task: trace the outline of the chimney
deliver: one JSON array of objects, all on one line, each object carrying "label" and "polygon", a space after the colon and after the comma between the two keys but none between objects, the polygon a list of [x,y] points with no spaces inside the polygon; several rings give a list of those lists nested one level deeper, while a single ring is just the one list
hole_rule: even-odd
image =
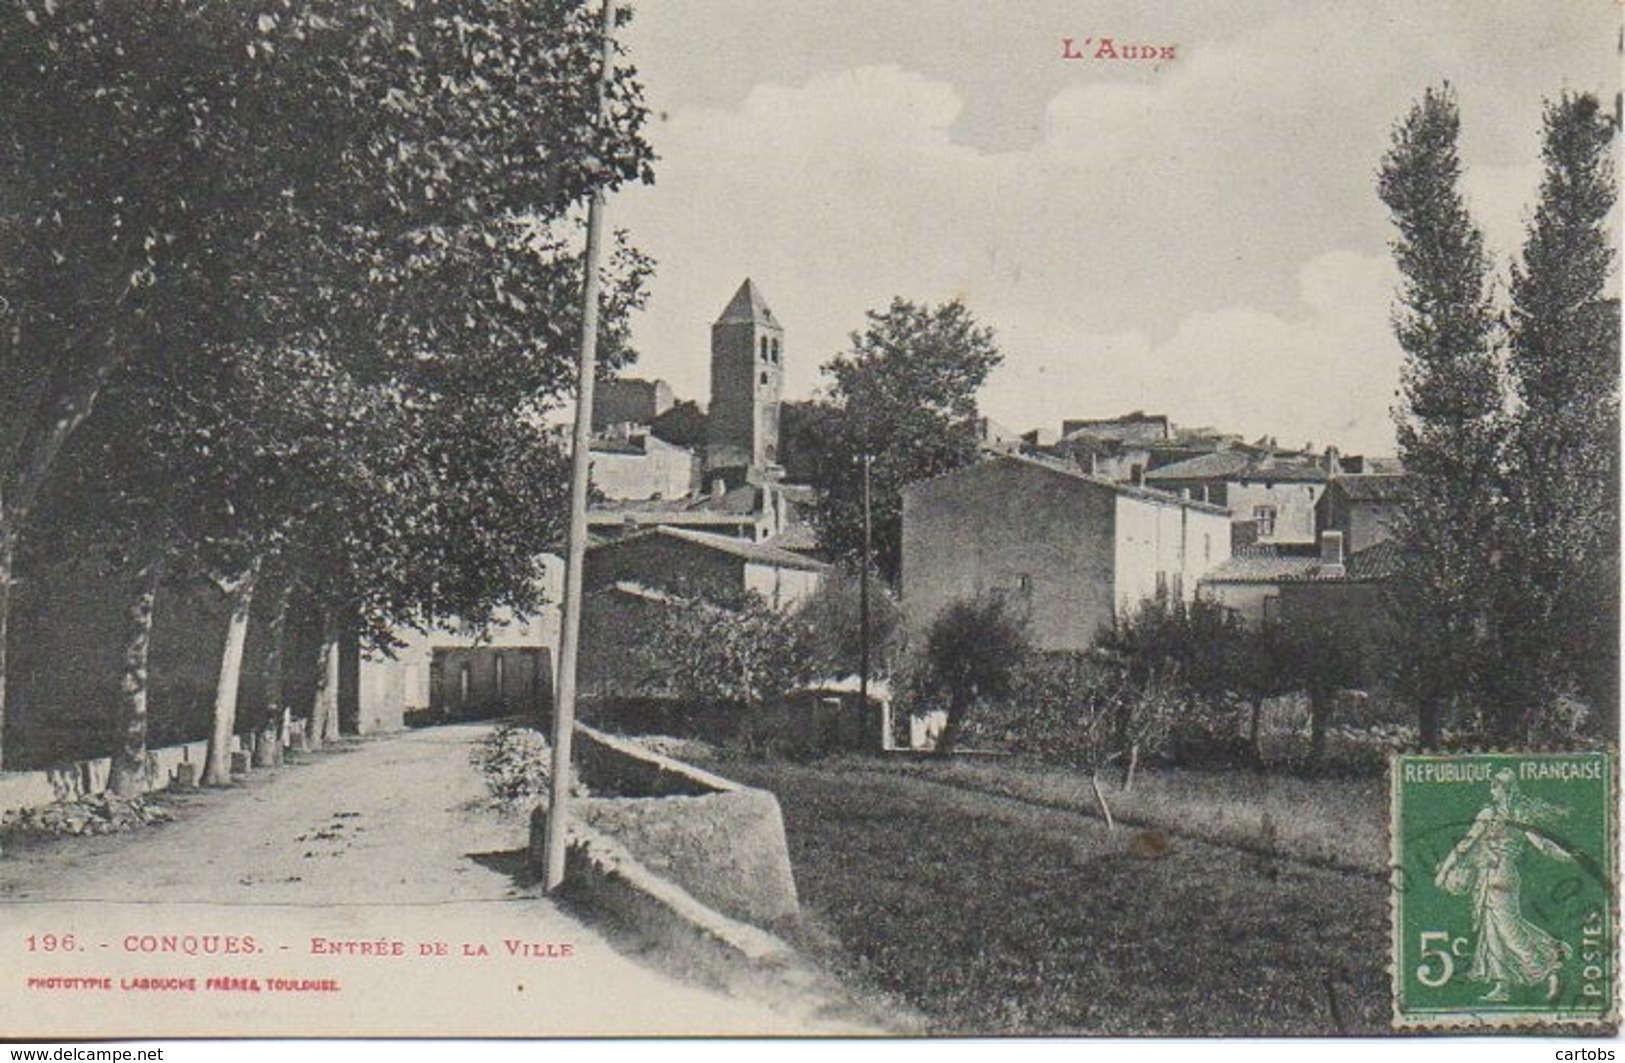
[{"label": "chimney", "polygon": [[720,476],[713,478],[711,485],[710,495],[713,500],[721,500],[726,494],[728,489],[726,479]]},{"label": "chimney", "polygon": [[1130,481],[1133,486],[1138,487],[1143,486],[1145,469],[1143,465],[1139,463],[1133,463],[1130,467]]},{"label": "chimney", "polygon": [[1320,561],[1318,575],[1328,578],[1341,578],[1345,576],[1343,532],[1335,530],[1328,530],[1321,533],[1320,544]]},{"label": "chimney", "polygon": [[1328,476],[1334,478],[1342,475],[1340,454],[1337,446],[1328,446],[1325,451],[1325,470]]}]

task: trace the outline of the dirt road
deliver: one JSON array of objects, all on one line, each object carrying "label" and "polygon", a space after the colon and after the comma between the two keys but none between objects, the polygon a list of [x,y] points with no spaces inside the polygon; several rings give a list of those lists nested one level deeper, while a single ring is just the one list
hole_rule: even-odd
[{"label": "dirt road", "polygon": [[182,1036],[253,1032],[270,1035],[471,1036],[848,1033],[861,1031],[819,1014],[820,1001],[746,1000],[684,984],[618,954],[592,929],[522,882],[526,822],[485,808],[482,784],[469,764],[469,747],[487,728],[461,725],[348,744],[271,771],[257,771],[232,789],[174,797],[176,821],[131,834],[49,842],[0,856],[0,959],[0,1033]]}]

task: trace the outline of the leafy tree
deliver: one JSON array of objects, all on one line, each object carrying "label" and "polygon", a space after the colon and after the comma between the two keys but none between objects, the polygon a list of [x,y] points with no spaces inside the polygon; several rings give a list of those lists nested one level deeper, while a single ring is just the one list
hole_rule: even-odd
[{"label": "leafy tree", "polygon": [[1613,164],[1616,125],[1591,94],[1565,94],[1545,109],[1543,156],[1545,173],[1521,262],[1512,268],[1509,368],[1519,403],[1508,449],[1496,653],[1493,657],[1498,737],[1510,741],[1526,739],[1539,708],[1567,690],[1581,689],[1605,721],[1617,720],[1619,480],[1619,303],[1610,297],[1615,259],[1607,221],[1617,199]]},{"label": "leafy tree", "polygon": [[1114,822],[1099,774],[1115,761],[1126,764],[1123,787],[1130,790],[1141,755],[1155,752],[1167,743],[1177,720],[1189,713],[1192,694],[1166,674],[1153,674],[1144,681],[1134,681],[1122,661],[1107,653],[1033,653],[1025,659],[1015,679],[1011,695],[996,710],[970,724],[975,731],[999,730],[1006,748],[1089,771],[1097,800],[1109,826]]},{"label": "leafy tree", "polygon": [[[630,69],[614,71],[605,120],[596,97],[599,22],[584,2],[532,6],[470,0],[457,5],[307,0],[264,13],[178,0],[114,14],[87,2],[19,4],[0,53],[8,90],[0,237],[8,253],[4,293],[14,313],[1,368],[19,388],[7,392],[0,506],[0,618],[13,545],[52,462],[121,364],[157,361],[183,395],[226,397],[218,406],[197,405],[188,424],[216,429],[213,460],[229,438],[249,469],[274,456],[305,493],[249,512],[250,493],[221,492],[234,513],[235,585],[276,555],[292,561],[332,615],[356,612],[375,629],[455,603],[470,613],[526,592],[535,554],[554,532],[536,490],[505,470],[558,472],[557,453],[535,426],[542,411],[570,388],[581,270],[571,211],[591,189],[647,176],[650,155],[638,132],[645,115]],[[639,302],[648,260],[622,244],[604,290],[605,365],[626,359],[626,312]],[[202,386],[228,366],[268,403],[254,407]],[[295,365],[315,383],[282,392],[255,383],[285,379]],[[320,400],[290,409],[289,395]],[[414,497],[430,520],[399,499]]]},{"label": "leafy tree", "polygon": [[951,755],[970,713],[983,701],[1004,698],[1011,693],[1022,663],[1031,649],[1025,622],[1001,596],[983,596],[950,602],[932,622],[926,635],[919,681],[926,696],[946,698],[946,722],[935,748],[940,755]]},{"label": "leafy tree", "polygon": [[7,310],[0,328],[0,427],[0,723],[4,714],[4,638],[15,551],[63,448],[92,412],[108,381],[121,365],[191,346],[221,327],[261,321],[233,307],[231,278],[241,274],[253,219],[277,198],[260,142],[247,133],[231,106],[242,83],[239,64],[228,60],[231,24],[248,16],[210,5],[172,0],[112,11],[92,2],[11,0],[0,13],[0,83],[0,246],[0,288]]},{"label": "leafy tree", "polygon": [[957,300],[928,308],[897,297],[885,311],[869,311],[867,329],[850,337],[851,347],[822,368],[832,382],[824,409],[805,411],[822,429],[817,456],[804,454],[810,435],[799,432],[791,448],[804,450],[797,467],[808,467],[823,494],[815,515],[822,545],[836,557],[861,560],[863,549],[863,456],[872,455],[871,479],[873,558],[877,569],[893,584],[899,579],[901,562],[901,488],[910,482],[938,475],[973,462],[977,455],[975,394],[1001,360],[992,330],[979,325],[964,304]]},{"label": "leafy tree", "polygon": [[[838,566],[824,577],[818,589],[797,608],[797,620],[809,629],[812,664],[826,676],[842,677],[859,673],[862,658],[861,631],[860,573],[849,566]],[[887,676],[901,649],[903,634],[901,607],[894,594],[877,575],[871,575],[869,590],[869,648],[871,676]]]},{"label": "leafy tree", "polygon": [[640,642],[640,652],[648,672],[647,687],[705,704],[740,706],[749,716],[812,678],[807,625],[768,604],[760,595],[748,594],[739,602],[724,604],[702,597],[673,597],[658,610]]},{"label": "leafy tree", "polygon": [[1490,265],[1481,233],[1468,214],[1460,192],[1459,113],[1449,85],[1428,90],[1397,127],[1379,173],[1378,190],[1399,232],[1392,246],[1403,279],[1393,325],[1406,357],[1402,374],[1402,404],[1395,412],[1400,457],[1406,469],[1409,495],[1394,533],[1402,545],[1395,646],[1396,679],[1417,705],[1422,744],[1437,746],[1451,699],[1473,691],[1480,678],[1495,539],[1495,493],[1505,421],[1495,356],[1495,320],[1489,286]]}]

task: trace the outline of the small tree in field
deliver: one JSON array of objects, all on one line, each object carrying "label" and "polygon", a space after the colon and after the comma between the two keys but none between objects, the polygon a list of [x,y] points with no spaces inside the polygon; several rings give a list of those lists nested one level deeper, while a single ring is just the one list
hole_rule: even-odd
[{"label": "small tree in field", "polygon": [[1025,621],[1014,612],[1004,599],[990,595],[951,602],[934,620],[927,635],[921,680],[926,692],[947,698],[947,722],[936,746],[938,754],[951,754],[970,712],[980,701],[1004,697],[1011,693],[1014,679],[1030,648]]},{"label": "small tree in field", "polygon": [[1142,754],[1155,752],[1167,743],[1176,721],[1188,711],[1191,695],[1165,672],[1152,672],[1137,682],[1120,660],[1102,652],[1084,653],[1039,653],[1030,655],[1015,681],[1007,723],[1017,749],[1089,771],[1096,798],[1109,828],[1115,823],[1100,780],[1100,772],[1113,763],[1125,763],[1123,791],[1132,790],[1134,773]]}]

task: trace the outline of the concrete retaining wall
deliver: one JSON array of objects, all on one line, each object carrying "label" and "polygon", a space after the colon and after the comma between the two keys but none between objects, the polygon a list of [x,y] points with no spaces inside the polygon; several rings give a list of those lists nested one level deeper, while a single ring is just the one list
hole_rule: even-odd
[{"label": "concrete retaining wall", "polygon": [[[574,740],[582,778],[594,796],[573,803],[578,818],[590,831],[610,838],[647,871],[674,884],[698,901],[725,916],[759,926],[770,926],[795,918],[799,909],[780,808],[773,794],[750,788],[581,725]],[[533,820],[533,848],[538,852],[544,817]]]}]

